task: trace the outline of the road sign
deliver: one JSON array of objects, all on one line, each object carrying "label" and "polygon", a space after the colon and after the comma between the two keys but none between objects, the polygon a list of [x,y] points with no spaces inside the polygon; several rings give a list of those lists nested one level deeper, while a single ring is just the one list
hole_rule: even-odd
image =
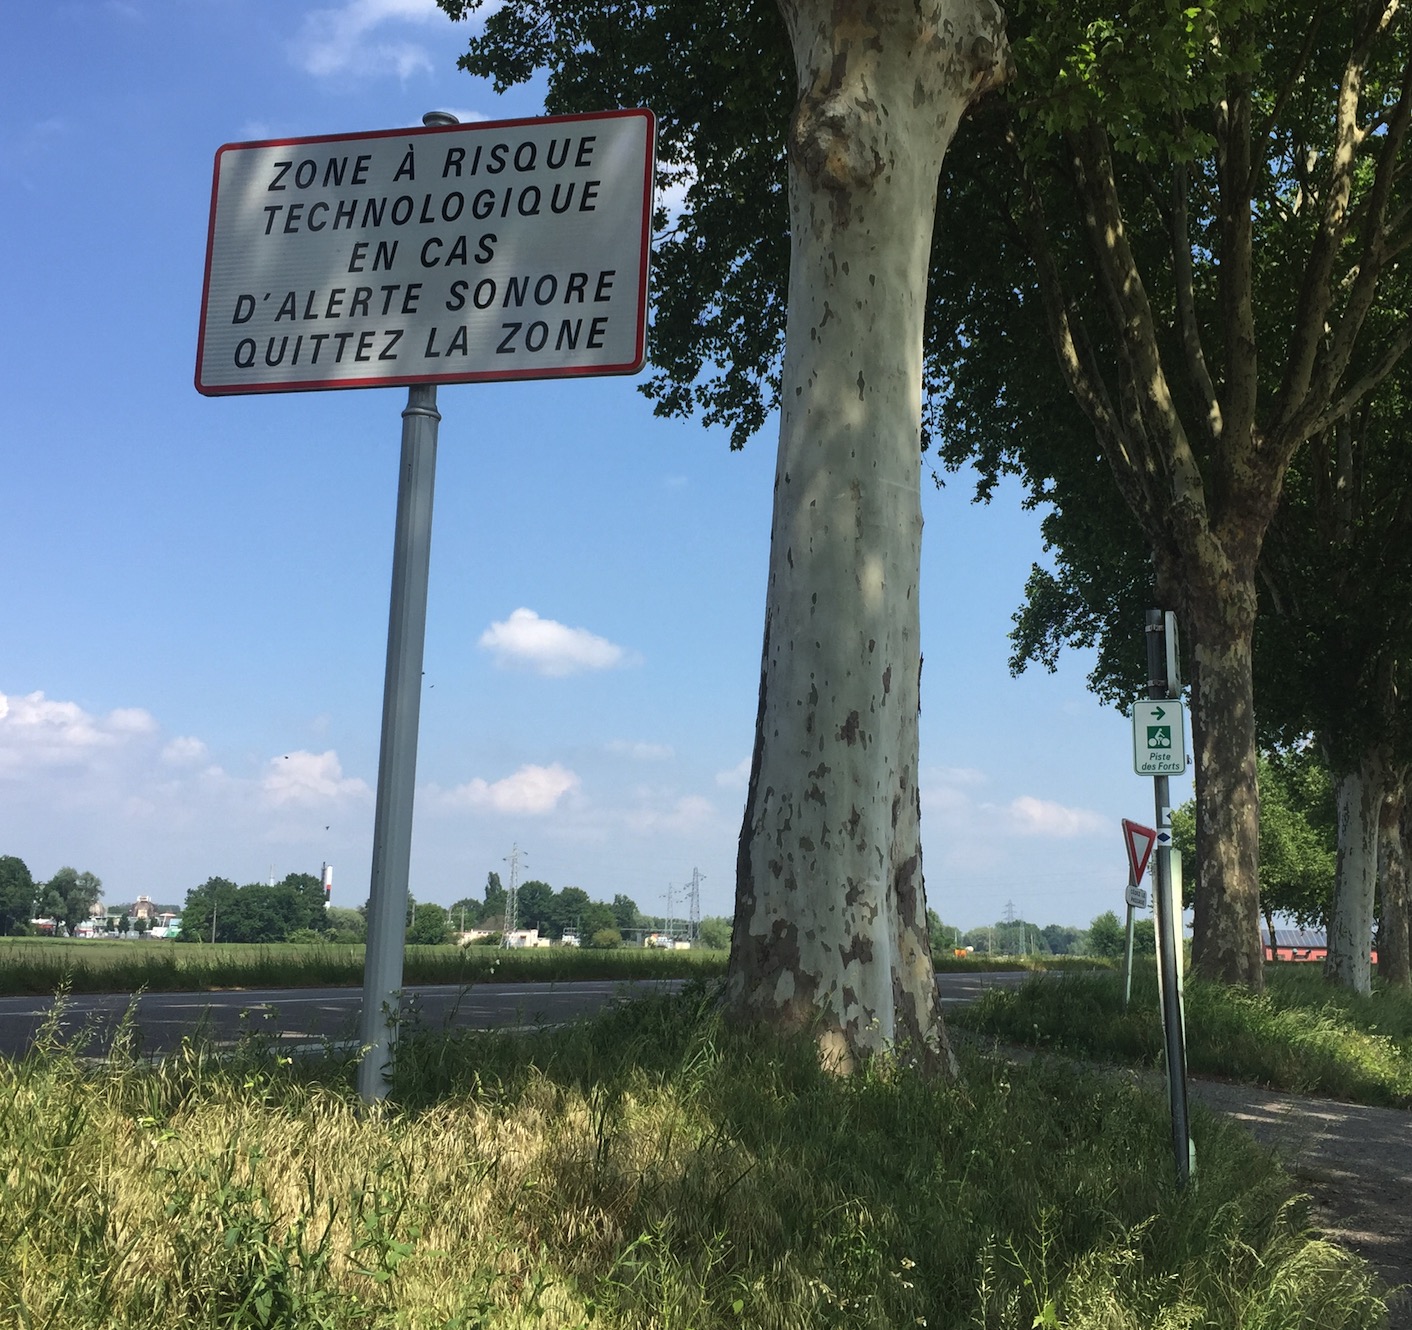
[{"label": "road sign", "polygon": [[647,109],[578,116],[421,127],[350,135],[231,144],[216,153],[196,375],[197,390],[213,395],[313,389],[523,379],[636,372],[644,364],[649,248],[655,167],[655,120]]},{"label": "road sign", "polygon": [[1184,709],[1180,701],[1159,700],[1134,702],[1133,713],[1134,768],[1136,774],[1151,776],[1184,774],[1187,768],[1185,741]]},{"label": "road sign", "polygon": [[1125,904],[1133,908],[1144,909],[1148,907],[1148,893],[1144,888],[1131,884],[1125,890]]},{"label": "road sign", "polygon": [[1157,831],[1124,818],[1121,823],[1130,867],[1130,884],[1134,886],[1141,881],[1153,848],[1158,838]]}]

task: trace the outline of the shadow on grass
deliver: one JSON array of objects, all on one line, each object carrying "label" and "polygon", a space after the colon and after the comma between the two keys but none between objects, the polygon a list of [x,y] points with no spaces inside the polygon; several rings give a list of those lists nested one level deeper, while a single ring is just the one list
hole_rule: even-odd
[{"label": "shadow on grass", "polygon": [[660,1315],[663,1298],[690,1324],[732,1314],[747,1325],[1160,1326],[1178,1312],[1210,1325],[1373,1325],[1380,1313],[1365,1270],[1341,1252],[1307,1236],[1302,1205],[1274,1163],[1237,1128],[1198,1112],[1201,1185],[1178,1195],[1170,1175],[1170,1131],[1163,1102],[1139,1089],[1054,1060],[1016,1069],[969,1052],[959,1084],[928,1082],[885,1058],[849,1080],[822,1072],[811,1042],[733,1029],[718,1014],[715,988],[697,984],[681,995],[642,999],[570,1030],[515,1035],[408,1032],[390,1089],[399,1110],[418,1115],[469,1098],[513,1118],[528,1105],[549,1106],[550,1127],[529,1206],[536,1230],[553,1231],[558,1215],[593,1215],[597,1242],[564,1242],[557,1258],[576,1281],[609,1286],[624,1317]]},{"label": "shadow on grass", "polygon": [[[1170,1178],[1164,1107],[1140,1089],[1054,1061],[1014,1069],[967,1052],[961,1083],[927,1082],[884,1057],[846,1081],[822,1072],[811,1042],[734,1029],[721,1018],[713,988],[697,983],[678,995],[640,999],[572,1028],[506,1033],[403,1029],[387,1102],[367,1109],[352,1094],[353,1057],[292,1058],[259,1031],[220,1057],[194,1041],[156,1066],[124,1052],[93,1068],[51,1042],[0,1071],[0,1311],[36,1324],[87,1326],[476,1326],[774,1328],[939,1326],[994,1327],[1373,1327],[1382,1313],[1366,1267],[1308,1234],[1288,1181],[1242,1132],[1198,1114],[1201,1185],[1178,1195]],[[100,1173],[84,1168],[82,1152],[90,1141],[120,1142]]]}]

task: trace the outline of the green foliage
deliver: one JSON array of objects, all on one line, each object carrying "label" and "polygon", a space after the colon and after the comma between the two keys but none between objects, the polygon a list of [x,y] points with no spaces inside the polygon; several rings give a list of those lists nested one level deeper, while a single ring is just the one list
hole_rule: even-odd
[{"label": "green foliage", "polygon": [[[1331,906],[1337,855],[1336,809],[1330,771],[1308,743],[1294,747],[1261,754],[1258,761],[1260,804],[1260,905],[1267,916],[1287,915],[1304,927],[1324,927]],[[1188,868],[1183,881],[1189,886],[1196,862],[1194,805],[1189,802],[1172,812],[1173,841]]]},{"label": "green foliage", "polygon": [[192,942],[270,943],[286,941],[294,934],[309,931],[322,935],[330,926],[320,879],[309,873],[290,874],[277,884],[257,883],[239,886],[228,879],[213,877],[188,893],[182,912],[181,940]]},{"label": "green foliage", "polygon": [[547,934],[554,914],[555,891],[549,884],[542,881],[532,879],[518,885],[516,901],[516,928],[539,928]]},{"label": "green foliage", "polygon": [[1097,956],[1111,958],[1121,957],[1125,952],[1126,937],[1125,928],[1114,912],[1110,910],[1093,919],[1090,924],[1088,932],[1088,953]]},{"label": "green foliage", "polygon": [[[606,6],[595,0],[518,0],[490,11],[472,35],[461,66],[506,88],[545,74],[545,110],[556,114],[650,105],[658,115],[658,189],[685,190],[685,208],[669,222],[664,211],[654,218],[652,375],[643,389],[660,416],[701,415],[706,423],[728,425],[733,447],[741,447],[764,423],[778,393],[778,362],[784,327],[789,240],[784,144],[797,90],[787,37],[776,6],[747,0],[722,0],[706,22],[696,0]],[[441,8],[458,20],[481,11],[481,0],[437,0]]]},{"label": "green foliage", "polygon": [[448,940],[450,929],[447,910],[443,906],[429,902],[416,903],[410,925],[406,932],[406,940],[409,944],[434,946],[443,944]]},{"label": "green foliage", "polygon": [[9,936],[18,928],[26,928],[32,916],[36,894],[36,886],[26,863],[15,855],[0,856],[0,936]]},{"label": "green foliage", "polygon": [[1322,757],[1337,776],[1357,769],[1365,754],[1381,746],[1397,764],[1412,760],[1412,717],[1405,706],[1412,649],[1412,507],[1400,499],[1412,489],[1412,458],[1407,426],[1412,387],[1412,368],[1404,362],[1368,403],[1340,425],[1314,438],[1292,467],[1265,548],[1257,663],[1266,689],[1279,700],[1260,717],[1268,744],[1296,751],[1314,734]]},{"label": "green foliage", "polygon": [[[1262,995],[1187,978],[1184,1004],[1189,1072],[1252,1082],[1294,1092],[1328,1095],[1388,1107],[1412,1107],[1412,1000],[1404,992],[1381,990],[1370,999],[1329,987],[1313,967],[1267,966],[1267,989]],[[1163,1053],[1155,965],[1135,966],[1132,1004],[1123,1012],[1119,976],[1109,973],[1038,976],[1016,991],[993,989],[953,1018],[965,1028],[1011,1042],[1106,1061],[1128,1061],[1156,1065]]]},{"label": "green foliage", "polygon": [[1051,924],[1043,927],[1040,931],[1045,947],[1049,953],[1056,956],[1074,954],[1078,949],[1083,936],[1081,930],[1073,927]]},{"label": "green foliage", "polygon": [[595,950],[613,950],[621,947],[623,943],[622,935],[614,928],[607,927],[596,930],[582,943],[585,947]]},{"label": "green foliage", "polygon": [[625,932],[644,926],[646,922],[634,901],[626,895],[620,893],[615,895],[610,907],[614,918],[614,925],[621,931]]},{"label": "green foliage", "polygon": [[98,903],[101,891],[101,881],[91,872],[79,872],[71,867],[66,866],[59,869],[45,886],[46,908],[63,926],[67,935],[73,935],[79,923],[88,919],[91,907]]},{"label": "green foliage", "polygon": [[365,941],[367,928],[366,920],[359,910],[344,907],[330,906],[325,913],[326,931],[331,933],[333,941],[343,943],[361,943]]},{"label": "green foliage", "polygon": [[731,919],[723,916],[707,916],[700,920],[697,939],[701,947],[713,950],[728,950],[731,945],[733,923]]}]

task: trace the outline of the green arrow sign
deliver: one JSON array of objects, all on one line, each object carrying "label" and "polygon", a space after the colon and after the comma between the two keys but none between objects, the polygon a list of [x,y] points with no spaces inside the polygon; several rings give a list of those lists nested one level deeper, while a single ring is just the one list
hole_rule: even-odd
[{"label": "green arrow sign", "polygon": [[1184,708],[1179,701],[1139,701],[1134,704],[1133,714],[1134,768],[1136,774],[1150,776],[1184,774],[1187,768],[1185,740]]}]

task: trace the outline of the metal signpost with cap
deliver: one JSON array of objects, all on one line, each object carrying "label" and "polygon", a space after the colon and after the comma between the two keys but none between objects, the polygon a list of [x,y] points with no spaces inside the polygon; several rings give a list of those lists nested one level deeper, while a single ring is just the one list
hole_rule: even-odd
[{"label": "metal signpost with cap", "polygon": [[385,1097],[400,1010],[438,425],[437,384],[634,373],[645,363],[649,246],[655,169],[655,119],[646,109],[464,125],[445,112],[428,112],[421,128],[225,145],[216,153],[196,373],[197,391],[212,395],[406,385],[400,464],[361,1025],[360,1096],[369,1102]]},{"label": "metal signpost with cap", "polygon": [[1171,611],[1148,610],[1145,631],[1149,699],[1135,702],[1133,709],[1134,771],[1153,778],[1156,828],[1154,903],[1164,1044],[1174,1157],[1178,1186],[1184,1188],[1195,1171],[1195,1149],[1190,1137],[1181,974],[1181,946],[1180,861],[1172,846],[1169,776],[1186,772],[1184,709],[1180,700],[1179,650],[1175,615]]},{"label": "metal signpost with cap", "polygon": [[1124,962],[1122,983],[1123,993],[1123,1011],[1127,1011],[1130,1004],[1135,932],[1134,910],[1147,907],[1147,894],[1140,884],[1157,839],[1157,832],[1128,819],[1122,819],[1122,826],[1129,867],[1129,878],[1125,893],[1126,912]]}]

